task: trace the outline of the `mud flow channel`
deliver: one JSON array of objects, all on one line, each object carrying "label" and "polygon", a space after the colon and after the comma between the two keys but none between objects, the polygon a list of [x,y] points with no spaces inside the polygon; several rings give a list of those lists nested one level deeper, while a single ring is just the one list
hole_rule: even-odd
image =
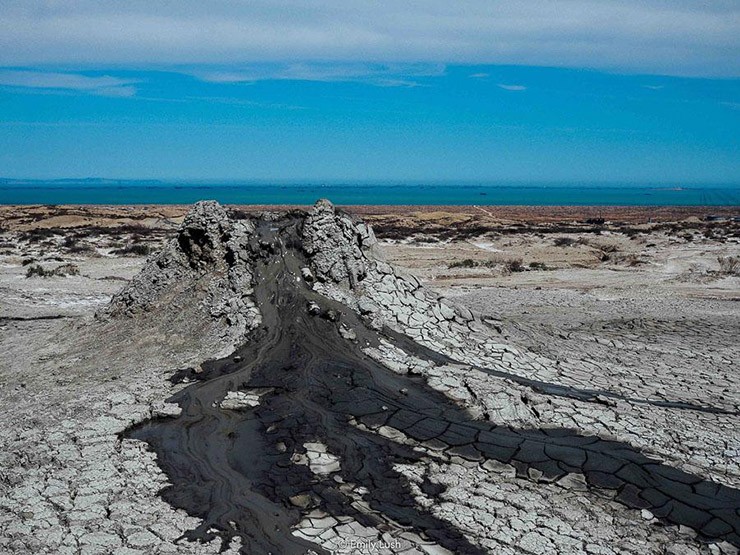
[{"label": "mud flow channel", "polygon": [[[261,222],[250,244],[256,259],[255,295],[263,320],[245,345],[227,359],[204,362],[203,372],[181,371],[174,379],[189,378],[196,381],[169,399],[183,408],[180,417],[155,419],[129,429],[124,435],[149,443],[171,484],[160,493],[169,504],[203,520],[201,525],[184,536],[191,540],[209,540],[220,535],[226,546],[233,537],[241,537],[243,553],[302,554],[323,549],[290,533],[307,508],[298,508],[290,499],[306,499],[309,507],[356,519],[363,525],[381,527],[389,520],[425,536],[455,553],[483,553],[458,530],[416,505],[405,478],[393,469],[395,464],[418,461],[424,454],[356,426],[359,421],[371,430],[387,425],[424,444],[473,461],[495,460],[513,465],[523,477],[531,467],[554,479],[569,473],[582,473],[590,487],[618,490],[617,500],[630,508],[645,508],[668,523],[690,526],[708,540],[724,540],[740,547],[740,492],[655,462],[629,445],[562,429],[515,429],[472,420],[463,409],[425,384],[423,378],[396,374],[363,354],[358,344],[395,341],[394,334],[378,333],[364,326],[352,310],[315,293],[300,278],[300,269],[306,265],[298,234],[299,220],[289,218],[276,222]],[[308,443],[322,443],[339,461],[339,469],[328,475],[315,474],[308,465],[296,463]],[[224,410],[219,404],[229,392],[249,390],[259,393],[259,404],[245,410]],[[372,511],[360,511],[342,483],[364,488],[363,500]],[[337,330],[339,318],[358,332],[358,342],[343,339]],[[440,496],[442,487],[428,482],[421,489],[432,498]],[[414,342],[403,340],[403,349],[424,358],[426,349],[414,350]],[[307,304],[313,301],[322,306],[324,317],[308,313]]]}]

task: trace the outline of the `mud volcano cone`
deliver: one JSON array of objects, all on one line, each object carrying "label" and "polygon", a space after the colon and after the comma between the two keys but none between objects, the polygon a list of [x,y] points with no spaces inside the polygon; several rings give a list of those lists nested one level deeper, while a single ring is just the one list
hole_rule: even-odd
[{"label": "mud volcano cone", "polygon": [[[166,501],[203,521],[185,537],[193,541],[222,537],[225,547],[235,540],[244,553],[368,552],[415,553],[483,553],[495,551],[485,534],[487,518],[496,518],[496,507],[462,503],[458,515],[474,515],[457,521],[440,507],[456,503],[447,486],[430,469],[453,465],[466,469],[461,481],[506,468],[523,483],[551,489],[553,483],[590,501],[612,496],[630,518],[641,518],[639,508],[668,525],[685,525],[705,540],[740,545],[740,492],[653,460],[628,444],[557,426],[539,428],[524,392],[611,410],[604,399],[622,400],[618,393],[580,389],[555,378],[555,361],[503,344],[500,334],[468,311],[422,286],[417,279],[384,262],[371,227],[321,200],[309,211],[236,220],[214,201],[195,204],[175,237],[118,296],[101,317],[150,329],[179,327],[231,345],[220,358],[175,373],[172,381],[186,384],[170,399],[183,409],[178,416],[156,418],[127,430],[126,436],[148,442],[172,485],[160,492]],[[495,387],[499,404],[494,412],[487,388]],[[677,410],[714,410],[710,407],[675,405]]]}]

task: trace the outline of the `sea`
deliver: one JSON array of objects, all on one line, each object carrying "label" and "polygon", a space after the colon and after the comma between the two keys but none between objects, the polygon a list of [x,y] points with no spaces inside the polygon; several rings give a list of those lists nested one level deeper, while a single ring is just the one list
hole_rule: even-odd
[{"label": "sea", "polygon": [[373,183],[271,182],[112,180],[97,179],[36,181],[0,179],[0,204],[42,204],[46,205],[65,204],[121,205],[142,204],[190,204],[199,200],[214,199],[224,204],[309,205],[324,197],[339,205],[516,205],[549,206],[740,206],[740,184],[717,184],[685,185],[530,183],[471,183],[465,182],[425,183],[403,183],[381,182]]}]

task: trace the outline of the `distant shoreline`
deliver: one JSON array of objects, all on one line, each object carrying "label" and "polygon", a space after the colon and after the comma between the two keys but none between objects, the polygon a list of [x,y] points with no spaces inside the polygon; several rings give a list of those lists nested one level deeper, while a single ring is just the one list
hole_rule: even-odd
[{"label": "distant shoreline", "polygon": [[603,206],[693,206],[740,207],[740,186],[721,185],[691,186],[645,185],[617,186],[533,184],[510,185],[456,184],[272,184],[204,184],[186,183],[148,184],[144,182],[137,184],[66,183],[44,184],[16,184],[5,182],[0,184],[0,204],[9,205],[53,204],[58,205],[185,205],[206,199],[214,199],[223,204],[285,206],[310,205],[320,198],[328,198],[337,205],[352,206],[435,206],[439,207],[460,206]]}]

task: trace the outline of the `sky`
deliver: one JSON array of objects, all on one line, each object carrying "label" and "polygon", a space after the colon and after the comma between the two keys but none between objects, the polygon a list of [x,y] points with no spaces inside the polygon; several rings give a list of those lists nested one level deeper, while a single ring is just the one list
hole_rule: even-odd
[{"label": "sky", "polygon": [[49,179],[54,178],[209,179],[628,182],[740,183],[740,2],[672,0],[576,0],[340,1],[112,0],[3,0],[0,4],[0,177]]}]

